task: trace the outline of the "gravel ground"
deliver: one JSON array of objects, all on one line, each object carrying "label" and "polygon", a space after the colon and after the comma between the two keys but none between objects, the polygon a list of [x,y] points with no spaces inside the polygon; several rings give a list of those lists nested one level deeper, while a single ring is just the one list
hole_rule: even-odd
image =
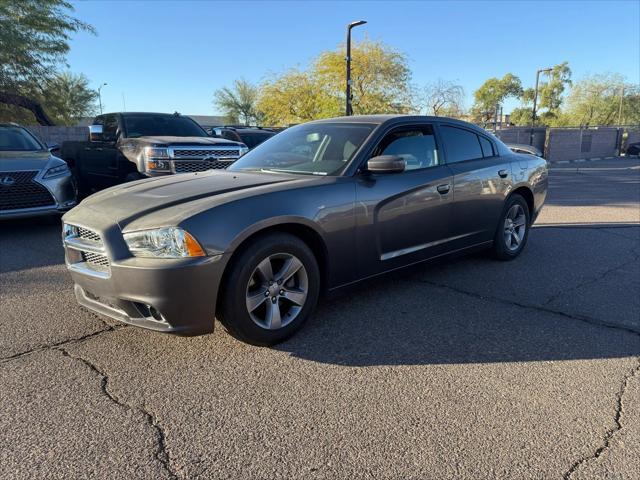
[{"label": "gravel ground", "polygon": [[550,196],[524,253],[515,262],[501,263],[476,255],[371,281],[322,306],[307,327],[291,340],[273,349],[251,347],[236,341],[219,328],[212,335],[189,338],[168,336],[119,325],[77,307],[64,265],[58,219],[3,222],[0,227],[0,478],[426,478],[441,479],[515,478],[640,479],[640,162],[629,158],[552,167]]}]

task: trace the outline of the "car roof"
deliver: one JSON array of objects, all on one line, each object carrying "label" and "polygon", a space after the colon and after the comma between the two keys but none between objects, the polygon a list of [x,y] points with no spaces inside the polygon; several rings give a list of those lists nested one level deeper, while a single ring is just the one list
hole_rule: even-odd
[{"label": "car roof", "polygon": [[468,122],[448,117],[418,115],[396,114],[377,114],[373,115],[358,115],[337,117],[318,120],[308,123],[332,123],[336,122],[345,123],[367,123],[381,125],[387,123],[394,123],[402,121],[416,122],[443,122],[455,124],[469,128],[472,128],[480,132],[486,132],[481,128]]}]

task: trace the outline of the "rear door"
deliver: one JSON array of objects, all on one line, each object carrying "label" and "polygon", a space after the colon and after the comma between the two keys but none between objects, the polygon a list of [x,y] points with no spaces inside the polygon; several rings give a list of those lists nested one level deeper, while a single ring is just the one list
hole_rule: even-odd
[{"label": "rear door", "polygon": [[371,157],[379,155],[400,155],[407,163],[407,169],[401,173],[377,173],[365,172],[359,173],[356,182],[358,274],[363,277],[390,270],[440,254],[447,249],[447,239],[450,235],[450,222],[452,210],[452,171],[441,161],[441,154],[432,124],[415,124],[393,128],[387,133],[373,150]]},{"label": "rear door", "polygon": [[457,125],[442,123],[439,127],[447,162],[454,175],[453,184],[453,220],[452,235],[455,240],[452,244],[458,249],[492,240],[494,235],[507,193],[511,189],[512,179],[511,165],[507,157],[499,157],[497,147],[491,138],[473,130]]}]

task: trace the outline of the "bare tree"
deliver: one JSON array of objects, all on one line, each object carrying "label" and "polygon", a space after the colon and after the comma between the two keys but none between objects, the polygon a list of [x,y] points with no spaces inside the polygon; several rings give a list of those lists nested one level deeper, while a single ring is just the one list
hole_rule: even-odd
[{"label": "bare tree", "polygon": [[438,116],[460,116],[464,110],[464,90],[462,86],[446,80],[440,79],[429,84],[424,87],[423,103],[426,108],[427,114]]}]

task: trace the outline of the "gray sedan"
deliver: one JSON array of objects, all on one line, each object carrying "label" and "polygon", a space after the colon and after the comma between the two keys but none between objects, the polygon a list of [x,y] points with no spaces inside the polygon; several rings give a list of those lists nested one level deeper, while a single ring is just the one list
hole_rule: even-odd
[{"label": "gray sedan", "polygon": [[234,163],[228,170],[155,178],[114,187],[87,198],[63,217],[67,265],[74,280],[77,299],[85,307],[123,322],[163,332],[198,334],[212,331],[216,316],[229,332],[248,343],[268,346],[290,337],[309,318],[322,292],[330,292],[396,269],[450,255],[488,249],[501,261],[516,258],[525,248],[531,226],[543,206],[547,190],[547,163],[543,158],[511,152],[502,142],[473,125],[448,118],[388,115],[337,118],[302,124],[276,135]]},{"label": "gray sedan", "polygon": [[52,155],[44,144],[24,128],[14,124],[0,124],[0,219],[52,214],[61,214],[76,204],[75,190],[73,186],[71,172],[64,161]]}]

